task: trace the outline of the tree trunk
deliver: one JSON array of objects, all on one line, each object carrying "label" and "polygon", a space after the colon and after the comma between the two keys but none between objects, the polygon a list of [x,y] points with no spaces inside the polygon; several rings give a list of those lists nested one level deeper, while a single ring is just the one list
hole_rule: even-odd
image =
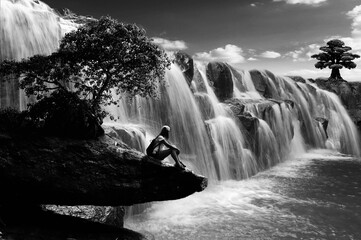
[{"label": "tree trunk", "polygon": [[342,79],[341,74],[340,76],[340,72],[338,68],[333,68],[331,74],[330,79]]}]

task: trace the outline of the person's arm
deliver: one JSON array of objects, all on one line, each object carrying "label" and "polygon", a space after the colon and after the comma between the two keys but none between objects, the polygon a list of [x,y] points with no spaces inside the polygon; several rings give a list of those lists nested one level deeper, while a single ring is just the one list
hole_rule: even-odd
[{"label": "person's arm", "polygon": [[162,138],[162,143],[166,146],[171,149],[177,150],[179,152],[181,151],[174,145],[170,143],[164,138]]}]

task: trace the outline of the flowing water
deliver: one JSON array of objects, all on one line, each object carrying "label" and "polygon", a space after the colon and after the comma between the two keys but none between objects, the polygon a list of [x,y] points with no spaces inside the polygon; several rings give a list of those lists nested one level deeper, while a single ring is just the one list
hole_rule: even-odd
[{"label": "flowing water", "polygon": [[191,240],[202,239],[224,239],[231,240],[244,239],[259,240],[272,239],[322,239],[326,240],[361,239],[361,179],[360,175],[361,167],[361,161],[350,156],[342,155],[336,152],[321,150],[306,153],[294,159],[290,159],[249,179],[241,181],[230,180],[220,182],[209,187],[204,191],[180,200],[155,203],[141,215],[137,215],[127,221],[126,227],[142,232],[151,239],[187,239]]},{"label": "flowing water", "polygon": [[[348,179],[330,175],[324,170],[343,162],[347,169],[347,177],[352,178],[353,170],[359,169],[359,161],[336,152],[360,156],[359,137],[355,126],[337,96],[321,89],[309,82],[304,83],[296,82],[289,78],[275,76],[266,71],[259,71],[262,80],[261,85],[268,90],[267,98],[259,91],[260,81],[249,72],[232,70],[233,98],[230,102],[220,103],[207,76],[206,66],[197,62],[193,82],[188,84],[178,66],[174,65],[166,72],[165,85],[159,85],[160,99],[149,99],[137,97],[130,99],[124,96],[119,100],[119,105],[107,108],[117,121],[108,120],[104,125],[110,135],[142,152],[164,124],[171,126],[170,140],[181,149],[180,157],[190,169],[209,178],[210,184],[207,190],[182,200],[153,204],[136,211],[127,220],[127,226],[155,236],[159,239],[303,239],[329,239],[357,239],[360,233],[353,224],[342,223],[346,219],[360,222],[359,216],[354,214],[359,208],[356,202],[360,199],[358,188],[360,183],[358,178],[354,178],[350,188]],[[49,54],[56,49],[62,36],[76,27],[75,23],[61,18],[49,7],[40,1],[22,0],[1,0],[0,17],[0,59],[20,59],[36,54]],[[17,80],[0,85],[0,107],[12,106],[21,109],[26,108],[26,100],[17,89]],[[333,152],[318,152],[314,155],[306,152],[313,148],[328,149]],[[253,122],[253,129],[247,129],[244,117]],[[329,185],[337,187],[340,196],[332,197],[337,191],[330,189]],[[333,219],[341,211],[344,215],[340,221]],[[242,106],[244,110],[235,114],[235,106]],[[340,174],[336,170],[344,171],[341,166],[331,173]],[[342,205],[339,199],[345,199],[347,204]],[[323,220],[329,212],[330,220]],[[326,119],[329,127],[323,127]],[[348,169],[350,165],[356,169]]]}]

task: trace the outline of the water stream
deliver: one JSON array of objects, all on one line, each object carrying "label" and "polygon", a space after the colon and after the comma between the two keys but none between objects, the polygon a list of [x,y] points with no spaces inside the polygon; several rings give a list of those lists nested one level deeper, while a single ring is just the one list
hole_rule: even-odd
[{"label": "water stream", "polygon": [[[339,161],[351,161],[349,157],[338,155],[338,152],[360,157],[359,137],[355,126],[336,95],[320,89],[310,82],[300,83],[286,77],[274,76],[265,71],[259,71],[272,97],[265,98],[257,89],[257,80],[247,71],[232,72],[233,90],[233,103],[241,104],[244,108],[244,114],[256,122],[255,129],[250,133],[238,115],[232,111],[232,103],[219,101],[207,76],[206,66],[197,62],[195,80],[189,86],[179,67],[174,64],[166,73],[165,86],[159,86],[160,94],[159,99],[148,99],[137,97],[130,99],[125,96],[119,99],[119,105],[108,108],[117,121],[106,121],[105,127],[112,129],[112,133],[133,148],[143,152],[153,136],[157,135],[162,125],[169,125],[171,129],[170,141],[177,145],[181,150],[181,158],[189,168],[209,178],[210,187],[205,191],[181,200],[154,204],[142,214],[131,217],[127,223],[131,228],[156,235],[158,239],[192,239],[227,239],[240,239],[288,239],[302,236],[306,238],[313,237],[315,231],[323,237],[332,236],[333,227],[322,229],[323,223],[312,223],[309,216],[299,215],[299,207],[321,208],[324,202],[286,194],[293,179],[305,179],[316,170],[312,168],[299,176],[299,169],[311,166],[314,155],[303,155],[310,149],[329,149],[333,152],[317,153],[316,159],[331,160],[335,155]],[[22,0],[2,0],[0,11],[0,60],[7,59],[17,60],[37,54],[49,54],[56,50],[62,35],[76,28],[76,24],[60,17],[48,6],[40,1]],[[17,89],[17,81],[0,85],[0,107],[12,106],[21,109],[26,107],[26,99]],[[328,120],[327,131],[318,119]],[[342,207],[331,201],[330,206]],[[285,177],[285,181],[278,179]],[[285,228],[291,229],[285,232]]]}]

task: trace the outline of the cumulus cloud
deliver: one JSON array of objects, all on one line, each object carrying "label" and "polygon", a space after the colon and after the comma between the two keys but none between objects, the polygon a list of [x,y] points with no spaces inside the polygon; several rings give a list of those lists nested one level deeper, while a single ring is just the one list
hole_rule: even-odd
[{"label": "cumulus cloud", "polygon": [[222,47],[214,49],[208,52],[203,52],[197,53],[192,57],[196,60],[205,62],[218,61],[230,63],[230,64],[234,64],[241,63],[245,61],[245,59],[243,55],[243,50],[239,47],[235,45],[229,44],[222,48]]},{"label": "cumulus cloud", "polygon": [[258,59],[253,57],[251,57],[246,60],[248,61],[258,61]]},{"label": "cumulus cloud", "polygon": [[285,54],[286,57],[290,57],[295,62],[301,62],[313,60],[311,57],[311,56],[320,52],[319,49],[322,46],[318,44],[310,44],[310,45],[303,47],[300,48],[293,51],[291,51]]},{"label": "cumulus cloud", "polygon": [[153,42],[158,45],[165,49],[167,51],[173,51],[184,50],[188,48],[185,42],[181,40],[176,40],[174,41],[162,38],[157,37],[153,37]]},{"label": "cumulus cloud", "polygon": [[354,49],[360,52],[361,52],[361,5],[359,5],[355,7],[351,11],[347,12],[347,16],[352,19],[352,23],[351,27],[352,29],[351,34],[351,38],[344,38],[342,39],[345,43],[349,45]]},{"label": "cumulus cloud", "polygon": [[283,1],[287,3],[288,4],[301,4],[313,6],[320,6],[322,4],[327,2],[327,0],[272,0],[275,2],[279,2]]},{"label": "cumulus cloud", "polygon": [[260,54],[260,57],[267,58],[272,58],[270,59],[278,58],[282,55],[281,54],[277,52],[273,51],[266,51]]}]

